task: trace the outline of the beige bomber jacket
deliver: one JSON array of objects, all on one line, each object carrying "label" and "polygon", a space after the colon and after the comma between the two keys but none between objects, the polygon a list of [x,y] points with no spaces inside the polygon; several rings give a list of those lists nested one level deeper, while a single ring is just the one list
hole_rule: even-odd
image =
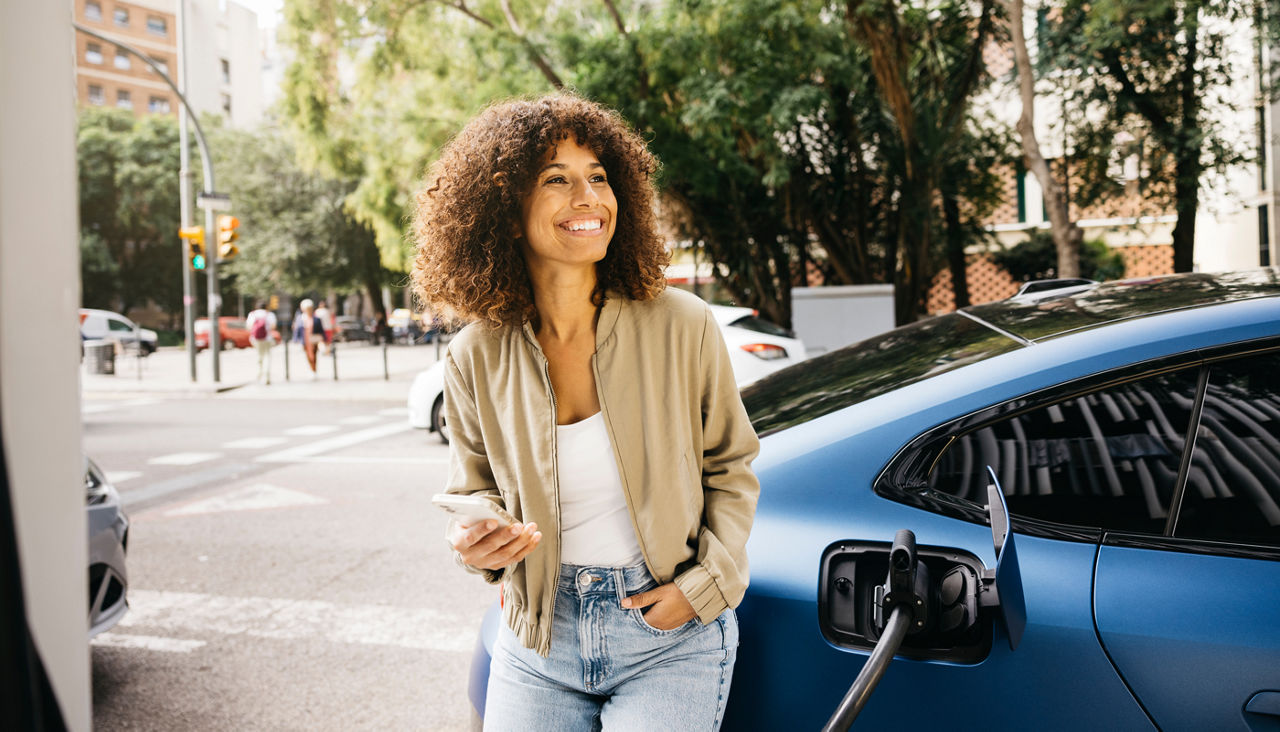
[{"label": "beige bomber jacket", "polygon": [[[754,516],[760,485],[749,467],[760,446],[743,406],[720,331],[707,304],[689,293],[670,288],[646,303],[611,293],[600,312],[592,362],[601,409],[614,449],[631,518],[648,568],[659,583],[675,581],[705,625],[742,600],[749,580],[745,546]],[[450,430],[451,457],[447,492],[490,496],[522,522],[536,522],[543,536],[539,546],[520,563],[502,572],[466,568],[504,586],[504,620],[525,646],[548,655],[560,558],[560,526],[555,444],[556,409],[546,360],[530,324],[499,328],[473,323],[454,337],[447,354],[444,411]]]}]

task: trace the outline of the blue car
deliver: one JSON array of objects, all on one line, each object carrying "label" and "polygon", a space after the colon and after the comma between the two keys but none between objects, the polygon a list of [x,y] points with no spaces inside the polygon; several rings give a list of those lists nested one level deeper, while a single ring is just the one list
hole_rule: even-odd
[{"label": "blue car", "polygon": [[[1188,274],[1029,294],[922,321],[778,372],[742,392],[763,446],[755,467],[763,486],[749,550],[752,583],[738,613],[742,636],[724,730],[817,730],[829,720],[885,632],[891,545],[899,528],[914,531],[918,557],[917,593],[906,637],[856,722],[856,729],[1078,729],[1280,730],[1280,267],[1230,274]],[[489,612],[473,660],[471,699],[480,715],[497,615]]]}]

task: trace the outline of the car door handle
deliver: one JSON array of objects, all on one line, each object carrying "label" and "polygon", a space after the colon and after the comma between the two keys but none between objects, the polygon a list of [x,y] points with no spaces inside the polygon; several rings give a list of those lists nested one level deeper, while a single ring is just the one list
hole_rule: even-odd
[{"label": "car door handle", "polygon": [[1254,694],[1245,704],[1245,711],[1249,713],[1276,717],[1280,717],[1280,691],[1262,691]]}]

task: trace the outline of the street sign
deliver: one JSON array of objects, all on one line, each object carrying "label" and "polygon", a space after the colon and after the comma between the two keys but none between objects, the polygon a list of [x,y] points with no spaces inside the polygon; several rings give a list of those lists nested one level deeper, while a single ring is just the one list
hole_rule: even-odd
[{"label": "street sign", "polygon": [[201,208],[217,211],[231,210],[231,198],[229,194],[212,192],[202,192],[197,194],[197,206]]}]

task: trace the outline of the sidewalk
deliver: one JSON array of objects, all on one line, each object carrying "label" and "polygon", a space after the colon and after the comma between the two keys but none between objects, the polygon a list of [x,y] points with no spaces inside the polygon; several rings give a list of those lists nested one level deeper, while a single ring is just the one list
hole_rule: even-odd
[{"label": "sidewalk", "polygon": [[437,360],[437,346],[433,344],[415,346],[395,345],[386,348],[386,371],[389,378],[384,377],[384,347],[356,343],[337,344],[335,349],[338,380],[334,380],[334,355],[319,356],[317,366],[318,378],[313,378],[299,344],[288,344],[289,380],[285,379],[285,345],[272,348],[271,382],[269,386],[256,381],[257,363],[254,349],[234,349],[220,353],[220,382],[212,382],[212,358],[208,350],[197,355],[197,382],[191,382],[187,352],[179,348],[163,348],[143,359],[128,355],[116,358],[114,375],[89,374],[85,366],[80,367],[82,396],[100,399],[155,394],[268,399],[317,399],[405,401],[412,379]]}]

